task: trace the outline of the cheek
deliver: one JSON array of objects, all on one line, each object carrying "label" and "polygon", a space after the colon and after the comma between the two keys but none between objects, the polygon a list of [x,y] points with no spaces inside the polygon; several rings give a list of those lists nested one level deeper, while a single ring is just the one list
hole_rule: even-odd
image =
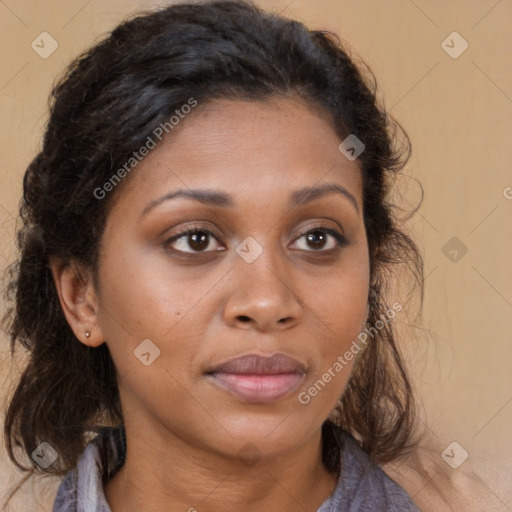
[{"label": "cheek", "polygon": [[334,348],[347,341],[347,338],[358,334],[366,318],[366,312],[368,300],[369,282],[369,264],[364,252],[357,250],[353,255],[347,256],[347,262],[334,272],[326,279],[322,279],[323,285],[310,294],[310,299],[315,305],[315,312],[319,319],[323,320],[330,342],[327,347]]},{"label": "cheek", "polygon": [[[136,357],[149,352],[152,369],[167,358],[168,347],[173,346],[173,361],[184,359],[184,347],[190,341],[191,333],[184,331],[184,326],[187,322],[187,315],[197,302],[195,287],[185,285],[180,280],[166,274],[162,266],[141,254],[136,254],[113,240],[110,251],[100,267],[101,290],[99,323],[104,337],[120,374],[133,371],[140,372],[144,358]],[[150,339],[151,343],[145,342],[149,350],[144,349],[143,341]],[[186,365],[175,365],[180,369]]]},{"label": "cheek", "polygon": [[169,267],[162,266],[162,259],[151,258],[142,251],[136,251],[128,245],[123,246],[114,240],[110,245],[111,249],[100,267],[102,287],[101,294],[102,304],[106,306],[103,317],[104,322],[117,332],[121,330],[136,336],[162,335],[169,331],[183,316],[189,309],[195,298],[194,287],[181,282],[179,278],[170,274]]},{"label": "cheek", "polygon": [[319,415],[324,415],[332,409],[342,394],[350,377],[357,355],[364,347],[357,339],[364,328],[366,317],[369,281],[369,267],[364,252],[358,251],[358,257],[353,258],[338,272],[334,273],[330,280],[325,280],[321,290],[314,290],[309,297],[314,304],[312,308],[311,339],[317,341],[314,360],[309,377],[300,391],[298,402],[317,410]]}]

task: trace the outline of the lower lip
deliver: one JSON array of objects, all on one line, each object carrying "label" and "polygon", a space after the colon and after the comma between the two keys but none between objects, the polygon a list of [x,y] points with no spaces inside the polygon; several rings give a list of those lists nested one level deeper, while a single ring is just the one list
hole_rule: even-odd
[{"label": "lower lip", "polygon": [[303,377],[302,373],[295,373],[271,374],[243,374],[215,373],[210,376],[214,383],[245,401],[256,403],[269,403],[274,402],[287,395],[297,388]]}]

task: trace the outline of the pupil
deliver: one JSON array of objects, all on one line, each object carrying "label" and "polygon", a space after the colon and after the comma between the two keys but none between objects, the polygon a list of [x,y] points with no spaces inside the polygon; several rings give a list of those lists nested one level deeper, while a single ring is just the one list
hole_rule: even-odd
[{"label": "pupil", "polygon": [[192,242],[192,243],[188,244],[194,249],[196,249],[200,251],[205,249],[208,244],[204,244],[205,241],[209,235],[206,233],[200,232],[198,233],[194,233],[190,235]]},{"label": "pupil", "polygon": [[[325,234],[321,231],[315,231],[308,234],[308,242],[313,242],[316,246],[316,248],[324,246],[325,240]],[[318,241],[324,242],[324,243],[322,243],[318,244]]]}]

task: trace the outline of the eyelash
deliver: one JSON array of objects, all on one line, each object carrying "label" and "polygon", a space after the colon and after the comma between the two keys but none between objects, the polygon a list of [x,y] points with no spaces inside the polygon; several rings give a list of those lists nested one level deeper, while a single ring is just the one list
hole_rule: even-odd
[{"label": "eyelash", "polygon": [[[308,234],[320,231],[332,236],[337,242],[336,247],[326,250],[310,250],[305,252],[327,255],[332,255],[348,244],[346,237],[334,230],[326,226],[320,225],[314,227],[310,227],[301,231],[298,235],[295,241]],[[196,226],[190,226],[183,229],[164,242],[162,246],[166,247],[181,238],[196,233],[203,233],[208,235],[218,241],[218,240],[214,232],[210,229],[206,227]],[[195,255],[215,252],[217,251],[183,251],[171,249],[174,253],[182,255],[182,257],[190,257],[190,255]]]}]

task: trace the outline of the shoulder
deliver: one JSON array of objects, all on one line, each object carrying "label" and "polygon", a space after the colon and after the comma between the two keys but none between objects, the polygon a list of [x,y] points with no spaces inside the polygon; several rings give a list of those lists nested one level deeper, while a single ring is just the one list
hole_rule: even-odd
[{"label": "shoulder", "polygon": [[380,467],[373,463],[367,453],[363,451],[354,438],[348,432],[340,431],[340,437],[342,441],[341,452],[341,471],[337,486],[334,492],[318,511],[319,512],[420,512],[405,490],[384,473]]},{"label": "shoulder", "polygon": [[73,512],[77,511],[77,468],[75,468],[66,474],[59,486],[57,492],[53,505],[52,512]]},{"label": "shoulder", "polygon": [[104,492],[104,482],[114,474],[124,462],[124,458],[126,449],[124,433],[124,428],[120,427],[104,429],[88,444],[79,459],[75,468],[69,471],[59,485],[53,507],[52,512],[81,512],[92,509],[96,512],[111,512],[106,500]]}]

